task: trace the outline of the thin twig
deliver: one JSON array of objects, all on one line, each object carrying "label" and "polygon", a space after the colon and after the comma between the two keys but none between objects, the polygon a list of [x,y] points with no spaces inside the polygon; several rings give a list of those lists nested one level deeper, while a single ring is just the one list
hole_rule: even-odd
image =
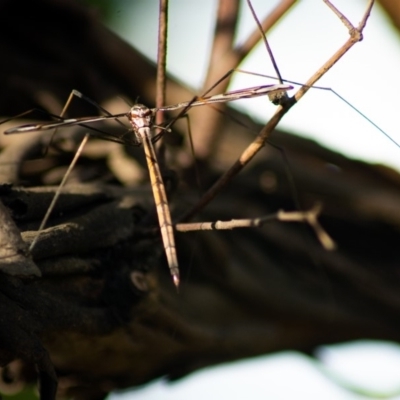
[{"label": "thin twig", "polygon": [[360,29],[361,33],[365,27],[368,19],[371,13],[375,0],[370,0],[368,4],[366,12],[365,12],[363,17],[359,24],[358,29]]},{"label": "thin twig", "polygon": [[[159,5],[159,23],[158,46],[158,50],[156,88],[156,108],[160,108],[165,105],[166,89],[166,66],[168,31],[168,0],[160,0]],[[158,112],[156,116],[156,125],[161,125],[164,121],[164,112]]]},{"label": "thin twig", "polygon": [[[354,44],[361,41],[363,38],[363,29],[365,28],[367,20],[370,15],[374,0],[370,0],[367,7],[362,19],[356,29],[347,19],[345,24],[349,31],[350,38],[346,41],[344,45],[321,67],[317,70],[313,76],[299,89],[295,96],[297,102],[299,101],[310,88],[343,57],[346,52],[352,48]],[[343,14],[334,7],[334,12],[343,23]],[[332,10],[332,6],[328,0],[323,0]]]},{"label": "thin twig", "polygon": [[357,42],[362,40],[362,30],[364,29],[366,21],[370,13],[372,5],[374,0],[370,0],[369,4],[363,18],[358,27],[350,31],[350,37],[338,51],[319,69],[312,76],[298,91],[291,102],[286,103],[284,106],[280,106],[267,124],[263,128],[253,142],[247,147],[239,158],[227,172],[205,193],[200,201],[179,220],[183,221],[187,220],[204,208],[231,180],[234,176],[242,170],[260,150],[265,144],[271,133],[285,114],[310,88],[316,82],[352,47]]},{"label": "thin twig", "polygon": [[175,229],[181,232],[185,232],[207,230],[230,230],[240,228],[249,228],[260,227],[269,222],[275,221],[290,222],[304,222],[309,224],[314,231],[321,244],[326,250],[331,251],[335,249],[336,245],[332,238],[328,234],[319,223],[318,218],[322,208],[319,204],[318,204],[308,211],[301,211],[289,212],[281,210],[276,213],[263,217],[252,219],[236,219],[228,221],[202,222],[176,224]]},{"label": "thin twig", "polygon": [[349,31],[350,32],[354,27],[347,17],[342,13],[328,0],[323,0],[324,2],[335,14],[342,22],[347,28]]},{"label": "thin twig", "polygon": [[[156,94],[155,105],[157,109],[165,105],[166,93],[166,63],[167,51],[168,29],[168,0],[159,0],[159,20],[158,43],[157,68],[156,89]],[[163,140],[159,141],[158,150],[159,161],[162,162],[164,158],[165,149],[163,145]],[[157,126],[162,126],[164,119],[164,112],[157,112],[155,120]]]},{"label": "thin twig", "polygon": [[240,228],[248,228],[261,227],[266,223],[278,220],[278,212],[270,215],[258,218],[252,219],[234,219],[227,221],[222,221],[220,220],[212,222],[204,222],[184,223],[180,223],[175,225],[175,229],[180,232],[202,231],[207,230],[230,230]]},{"label": "thin twig", "polygon": [[322,210],[321,204],[316,204],[313,208],[308,211],[296,212],[287,212],[280,210],[278,213],[278,220],[284,222],[284,221],[291,222],[304,222],[308,223],[315,233],[318,239],[321,244],[327,251],[331,251],[335,250],[337,246],[335,242],[323,228],[319,222],[318,217]]},{"label": "thin twig", "polygon": [[201,210],[233,179],[254,156],[260,149],[264,145],[265,141],[284,115],[289,109],[289,103],[284,107],[280,105],[275,113],[256,138],[245,150],[240,157],[225,174],[223,174],[215,184],[205,193],[197,204],[180,218],[180,221],[187,221]]},{"label": "thin twig", "polygon": [[[234,32],[237,24],[238,8],[237,0],[220,0],[213,48],[210,60],[210,65],[205,82],[203,86],[203,91],[208,91],[209,87],[212,85],[216,92],[225,92],[230,84],[230,80],[234,71],[260,40],[260,34],[258,29],[247,38],[244,45],[236,48],[233,45]],[[209,107],[205,107],[192,113],[192,120],[196,128],[194,139],[196,151],[196,156],[200,159],[205,159],[211,157],[218,146],[220,138],[218,134],[221,121],[221,114],[217,113]],[[281,4],[270,13],[261,24],[264,32],[268,31],[290,7],[296,0],[283,0]],[[220,104],[216,107],[219,111],[227,106]],[[218,80],[224,75],[227,79]],[[218,81],[218,86],[213,84]],[[230,70],[230,74],[225,72]]]}]

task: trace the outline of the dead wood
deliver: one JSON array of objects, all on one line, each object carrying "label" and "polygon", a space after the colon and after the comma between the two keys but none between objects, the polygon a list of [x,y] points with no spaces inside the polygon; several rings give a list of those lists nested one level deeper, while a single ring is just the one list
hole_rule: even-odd
[{"label": "dead wood", "polygon": [[[69,185],[65,188],[48,226],[31,255],[25,247],[32,239],[74,148],[70,142],[87,130],[78,128],[75,132],[57,136],[46,158],[34,161],[27,160],[42,153],[48,135],[0,138],[5,148],[0,157],[1,194],[0,307],[0,359],[3,366],[1,389],[10,392],[39,378],[42,399],[52,399],[58,378],[58,396],[67,395],[79,399],[103,399],[112,389],[136,386],[164,376],[175,380],[208,365],[292,348],[311,354],[317,345],[362,338],[398,340],[400,304],[397,242],[400,238],[400,176],[390,169],[349,160],[314,143],[281,132],[274,134],[273,142],[285,149],[297,191],[296,202],[280,150],[269,146],[195,219],[208,221],[258,217],[281,209],[294,210],[299,202],[304,209],[320,201],[323,206],[321,222],[338,244],[337,252],[324,251],[309,228],[302,224],[273,222],[260,229],[177,234],[179,259],[182,270],[182,288],[175,293],[162,252],[150,190],[144,185],[124,186],[120,177],[129,163],[117,166],[110,160],[118,145],[94,140],[83,156]],[[3,61],[0,65],[0,76],[6,84],[0,96],[1,113],[7,117],[36,106],[55,113],[74,87],[100,102],[122,95],[151,104],[154,97],[155,68],[97,21],[95,14],[70,1],[46,1],[24,2],[23,11],[16,1],[1,1],[0,12],[8,18],[0,24]],[[200,165],[204,187],[209,187],[230,163],[229,153],[237,154],[253,135],[226,116],[221,138],[217,157]],[[170,196],[175,218],[197,200],[193,171],[175,159],[178,178],[170,175]],[[169,80],[168,103],[189,99],[193,94]],[[70,111],[71,115],[90,115],[95,111],[80,102]],[[127,149],[123,157],[141,160],[140,149]],[[172,154],[180,153],[178,132]],[[19,263],[10,265],[10,250]],[[235,118],[250,123],[246,117],[235,113]]]}]

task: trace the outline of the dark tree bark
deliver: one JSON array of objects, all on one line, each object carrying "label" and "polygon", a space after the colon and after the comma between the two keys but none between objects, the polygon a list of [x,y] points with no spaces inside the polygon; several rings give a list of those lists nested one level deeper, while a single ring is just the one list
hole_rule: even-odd
[{"label": "dark tree bark", "polygon": [[[30,162],[41,155],[49,137],[48,133],[1,137],[0,172],[1,179],[0,238],[0,361],[3,366],[1,390],[10,392],[39,379],[42,399],[53,399],[58,378],[58,396],[67,395],[77,399],[102,399],[113,389],[140,385],[162,376],[175,380],[203,367],[221,362],[293,348],[311,354],[316,346],[360,338],[399,340],[399,316],[400,308],[398,254],[400,218],[400,176],[392,170],[349,160],[312,142],[276,131],[272,141],[284,149],[289,160],[290,174],[279,150],[269,145],[195,220],[210,221],[260,217],[281,209],[294,210],[299,202],[304,210],[319,201],[324,206],[320,221],[339,246],[335,252],[325,252],[309,227],[304,224],[273,222],[257,229],[176,234],[182,281],[179,293],[174,290],[159,237],[151,192],[146,185],[133,184],[123,173],[128,169],[144,175],[142,166],[133,165],[132,158],[143,164],[141,149],[123,149],[117,144],[95,140],[88,146],[69,184],[65,187],[48,225],[31,255],[27,251],[59,181],[85,128],[78,128],[57,133],[47,156]],[[74,87],[102,104],[121,95],[153,104],[155,68],[97,21],[95,14],[70,1],[34,1],[26,3],[0,1],[0,42],[3,58],[0,68],[1,82],[5,82],[0,98],[2,115],[13,115],[35,106],[56,114]],[[229,150],[237,154],[253,135],[236,122],[237,118],[255,128],[245,116],[230,111],[222,123],[221,140],[215,156],[200,164],[204,188],[210,185],[230,163],[230,156],[223,156],[229,136]],[[197,200],[193,169],[179,159],[182,153],[178,126],[171,152],[176,175],[165,171],[175,218]],[[169,104],[188,99],[193,95],[173,81],[168,82]],[[86,116],[96,112],[88,104],[76,102],[69,115]],[[296,184],[298,202],[294,196],[288,175]]]}]

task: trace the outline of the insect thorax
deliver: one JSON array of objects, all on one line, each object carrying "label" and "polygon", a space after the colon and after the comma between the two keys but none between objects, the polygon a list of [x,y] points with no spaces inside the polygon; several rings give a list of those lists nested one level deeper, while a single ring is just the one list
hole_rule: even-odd
[{"label": "insect thorax", "polygon": [[142,128],[147,128],[151,130],[153,126],[154,122],[154,115],[153,111],[146,106],[142,104],[135,104],[130,110],[128,117],[138,140],[141,141],[139,130]]}]

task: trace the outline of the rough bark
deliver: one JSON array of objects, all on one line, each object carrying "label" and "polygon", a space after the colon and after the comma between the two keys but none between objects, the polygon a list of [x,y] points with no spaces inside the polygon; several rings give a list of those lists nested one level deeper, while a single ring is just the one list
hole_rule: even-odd
[{"label": "rough bark", "polygon": [[[269,146],[196,220],[210,221],[257,217],[283,209],[307,208],[319,201],[323,204],[321,222],[338,244],[337,252],[324,251],[306,224],[273,222],[260,229],[177,234],[178,252],[183,278],[179,294],[173,289],[158,233],[151,193],[146,185],[126,183],[124,171],[128,168],[143,177],[142,161],[140,149],[121,150],[120,145],[95,140],[88,146],[69,185],[65,188],[47,228],[31,255],[25,246],[33,237],[74,149],[74,144],[86,129],[78,128],[56,136],[46,157],[32,162],[28,159],[40,156],[48,141],[48,133],[0,138],[4,150],[0,155],[1,192],[0,262],[0,361],[3,366],[1,390],[10,392],[39,378],[42,399],[52,399],[58,382],[58,396],[67,395],[79,399],[103,399],[112,389],[136,386],[163,376],[175,380],[207,365],[289,349],[312,353],[315,346],[360,338],[399,340],[399,317],[400,309],[398,251],[400,219],[400,177],[393,170],[349,160],[310,142],[279,131],[272,140],[286,151],[290,173],[279,149]],[[25,3],[22,13],[16,1],[1,1],[1,15],[9,16],[1,24],[0,46],[5,61],[0,64],[1,81],[6,83],[0,96],[1,114],[12,115],[36,106],[55,113],[74,87],[101,103],[121,95],[153,104],[155,68],[98,22],[95,15],[69,1],[40,1]],[[236,155],[253,134],[227,116],[224,120],[221,144],[216,157],[200,164],[204,188],[211,184],[231,160],[230,152]],[[167,174],[174,217],[181,215],[198,198],[193,171],[180,160],[180,136],[177,132],[173,163],[178,175]],[[190,99],[192,94],[170,80],[168,103]],[[81,102],[70,110],[70,115],[92,115],[94,110]],[[295,202],[290,179],[294,181],[298,198]],[[244,116],[232,113],[236,119],[252,124]]]}]

